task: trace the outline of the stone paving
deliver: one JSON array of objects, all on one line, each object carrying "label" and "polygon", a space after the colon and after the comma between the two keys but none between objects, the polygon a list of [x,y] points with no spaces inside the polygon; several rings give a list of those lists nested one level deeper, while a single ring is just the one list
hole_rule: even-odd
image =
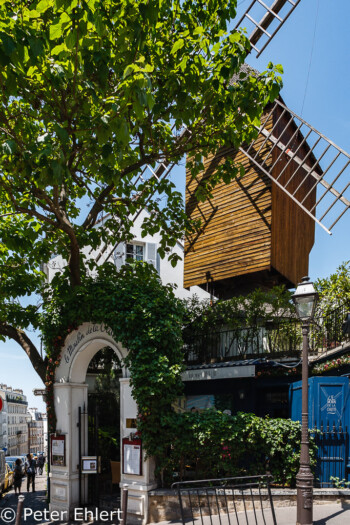
[{"label": "stone paving", "polygon": [[[48,507],[46,499],[46,475],[36,476],[36,492],[26,492],[26,478],[23,479],[22,488],[22,493],[25,497],[21,523],[21,525],[66,525],[89,524],[93,523],[98,524],[119,524],[117,517],[111,521],[99,521],[92,518],[92,513],[89,520],[84,520],[83,514],[79,514],[78,519],[74,521],[60,521],[56,519],[51,519],[48,512]],[[329,505],[314,505],[314,525],[350,525],[350,505],[342,503],[337,503]],[[12,488],[9,492],[5,493],[0,502],[0,525],[14,525],[18,498]],[[276,507],[276,511],[277,525],[295,525],[296,521],[296,507]],[[163,521],[157,525],[181,525],[179,521]],[[226,525],[221,523],[213,517],[212,525]],[[200,520],[196,520],[196,524],[200,525]]]},{"label": "stone paving", "polygon": [[[46,474],[41,475],[37,475],[35,481],[36,492],[27,492],[27,486],[26,478],[23,478],[21,490],[24,497],[24,502],[22,523],[26,525],[37,525],[41,523],[46,523],[49,521],[47,520],[36,521],[34,517],[34,512],[43,513],[48,507],[46,501]],[[18,495],[15,494],[13,489],[12,489],[3,495],[0,504],[0,521],[1,525],[14,525],[18,501]],[[24,513],[26,512],[25,521],[24,520]],[[38,518],[41,514],[36,514]]]}]

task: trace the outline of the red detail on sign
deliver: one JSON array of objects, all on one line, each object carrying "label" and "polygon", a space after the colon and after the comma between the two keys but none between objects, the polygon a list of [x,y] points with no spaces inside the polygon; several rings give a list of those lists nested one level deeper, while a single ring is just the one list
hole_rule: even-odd
[{"label": "red detail on sign", "polygon": [[3,406],[3,402],[1,396],[0,398],[0,413],[2,410]]}]

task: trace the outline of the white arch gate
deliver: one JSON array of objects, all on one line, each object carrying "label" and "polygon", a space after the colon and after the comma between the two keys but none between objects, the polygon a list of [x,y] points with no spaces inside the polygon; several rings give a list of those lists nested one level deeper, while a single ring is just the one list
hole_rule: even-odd
[{"label": "white arch gate", "polygon": [[[122,360],[128,352],[120,343],[115,341],[110,329],[101,324],[84,323],[76,330],[69,334],[62,349],[60,365],[56,368],[54,390],[54,400],[57,419],[57,434],[65,435],[66,459],[65,466],[56,466],[50,465],[50,510],[59,512],[60,516],[70,517],[74,516],[74,509],[79,508],[79,434],[78,423],[79,407],[87,407],[88,399],[88,386],[86,382],[86,374],[90,361],[99,350],[106,346],[111,347]],[[142,476],[121,474],[121,485],[128,484],[129,488],[128,520],[147,523],[148,491],[156,487],[153,474],[153,461],[145,460],[142,466]],[[123,376],[120,380],[120,430],[121,440],[137,430],[126,426],[126,419],[137,419],[137,408],[136,403],[131,394],[130,380],[128,370],[123,368]],[[87,455],[87,427],[82,432],[86,437],[82,445],[82,455]],[[86,491],[83,484],[82,497]]]}]

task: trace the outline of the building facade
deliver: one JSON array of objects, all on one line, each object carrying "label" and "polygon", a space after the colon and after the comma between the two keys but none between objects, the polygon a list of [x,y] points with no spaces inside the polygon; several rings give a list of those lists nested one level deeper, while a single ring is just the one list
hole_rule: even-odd
[{"label": "building facade", "polygon": [[5,453],[7,452],[8,444],[8,438],[7,415],[7,408],[6,395],[2,388],[3,385],[0,385],[0,395],[2,406],[2,408],[0,412],[0,449],[5,451]]},{"label": "building facade", "polygon": [[28,423],[28,449],[31,453],[36,454],[44,451],[45,445],[44,414],[40,413],[37,408],[29,408],[28,411],[31,417]]},{"label": "building facade", "polygon": [[27,454],[28,449],[28,435],[27,412],[27,407],[28,405],[26,397],[21,389],[13,389],[12,387],[5,384],[0,384],[0,394],[3,400],[4,406],[2,416],[2,430],[1,430],[3,446],[1,447],[6,449],[6,454],[11,456]]}]

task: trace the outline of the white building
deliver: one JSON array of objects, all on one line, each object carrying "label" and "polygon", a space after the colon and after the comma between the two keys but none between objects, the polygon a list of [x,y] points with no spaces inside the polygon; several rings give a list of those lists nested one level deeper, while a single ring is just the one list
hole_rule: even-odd
[{"label": "white building", "polygon": [[2,390],[2,387],[7,385],[1,385],[0,383],[0,396],[2,405],[2,409],[0,412],[0,450],[4,450],[6,454],[8,446],[8,438],[7,415],[7,408],[6,395],[4,390]]},{"label": "white building", "polygon": [[[96,258],[100,265],[107,260],[115,264],[119,268],[125,263],[127,259],[146,261],[155,267],[164,285],[169,284],[174,284],[176,288],[174,292],[178,298],[189,298],[195,294],[200,298],[210,298],[209,294],[197,286],[193,286],[188,290],[183,287],[184,261],[184,246],[182,242],[178,241],[169,254],[176,253],[181,259],[174,268],[169,261],[167,257],[161,259],[157,251],[161,237],[159,233],[142,237],[142,224],[148,215],[147,210],[143,210],[135,221],[131,232],[134,237],[131,242],[118,244],[116,247],[108,246],[108,248],[102,247],[98,250],[91,251],[88,247],[83,250],[87,258]],[[57,272],[61,271],[66,264],[60,256],[52,258],[48,265],[43,265],[43,270],[46,272],[49,283]],[[104,219],[97,224],[97,227],[103,227]]]},{"label": "white building", "polygon": [[[2,431],[4,446],[7,448],[6,455],[22,455],[27,453],[28,445],[28,428],[26,416],[28,403],[26,397],[21,389],[14,389],[11,387],[1,383],[0,388],[0,394],[5,403],[4,403],[6,412],[4,412],[2,420],[3,421],[3,431]],[[7,447],[6,444],[6,434],[7,436]]]},{"label": "white building", "polygon": [[45,441],[44,416],[37,408],[29,408],[28,411],[31,417],[28,423],[28,448],[31,453],[36,454],[44,451]]}]

